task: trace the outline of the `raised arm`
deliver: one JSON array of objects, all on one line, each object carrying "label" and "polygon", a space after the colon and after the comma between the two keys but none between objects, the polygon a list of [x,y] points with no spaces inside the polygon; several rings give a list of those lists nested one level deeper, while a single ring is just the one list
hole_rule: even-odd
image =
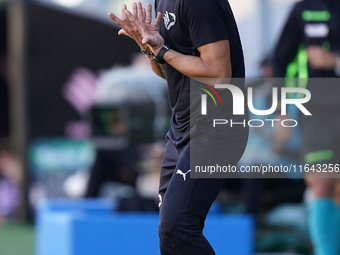
[{"label": "raised arm", "polygon": [[[127,6],[122,4],[121,15],[122,19],[119,19],[115,14],[111,13],[108,14],[111,19],[120,27],[123,28],[117,33],[120,35],[124,35],[129,37],[135,41],[143,51],[146,56],[150,61],[151,67],[154,72],[159,76],[164,79],[166,79],[164,68],[164,66],[160,64],[153,60],[153,56],[151,50],[146,43],[142,43],[142,39],[143,39],[141,35],[134,24],[130,20],[126,14]],[[146,9],[141,7],[143,6],[139,3],[132,3],[132,14],[137,16],[137,4],[140,9],[139,16],[140,21],[144,23],[149,29],[154,30],[156,29],[161,19],[161,15],[160,14],[156,17],[155,21],[151,24],[152,14],[152,8],[150,4],[148,4]]]},{"label": "raised arm", "polygon": [[[185,55],[171,49],[164,54],[163,58],[166,62],[185,75],[192,78],[231,78],[231,68],[230,57],[229,40],[220,40],[212,43],[204,44],[196,49],[200,52],[200,56]],[[142,43],[148,45],[154,55],[157,55],[162,47],[165,43],[162,37],[155,28],[150,27],[147,23],[142,21],[139,17],[139,15],[142,11],[142,6],[138,4],[137,14],[132,13],[126,9],[125,13],[136,27],[143,38]],[[161,17],[158,12],[158,17]]]}]

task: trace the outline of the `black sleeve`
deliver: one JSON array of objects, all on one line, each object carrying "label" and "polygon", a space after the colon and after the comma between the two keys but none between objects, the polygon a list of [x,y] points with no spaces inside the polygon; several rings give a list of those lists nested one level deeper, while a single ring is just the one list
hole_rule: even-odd
[{"label": "black sleeve", "polygon": [[228,7],[222,4],[223,0],[181,0],[182,7],[182,12],[183,22],[185,26],[188,30],[190,38],[194,47],[197,48],[202,45],[225,39],[229,39],[227,28],[225,23],[226,17],[224,17],[225,11]]},{"label": "black sleeve", "polygon": [[302,41],[304,31],[301,22],[301,12],[299,9],[298,5],[295,5],[289,16],[279,40],[279,41],[274,52],[273,65],[274,63],[274,77],[281,78],[285,77],[287,68],[290,62],[292,62],[296,56],[300,45]]}]

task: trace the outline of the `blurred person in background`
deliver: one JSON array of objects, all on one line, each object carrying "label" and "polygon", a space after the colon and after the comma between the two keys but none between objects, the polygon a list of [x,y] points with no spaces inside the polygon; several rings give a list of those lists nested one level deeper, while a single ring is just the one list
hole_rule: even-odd
[{"label": "blurred person in background", "polygon": [[[265,216],[274,208],[286,203],[296,205],[302,201],[305,188],[304,182],[299,175],[291,175],[285,174],[279,178],[270,179],[252,178],[241,179],[242,185],[238,184],[242,189],[242,194],[245,205],[245,212],[257,216],[259,223],[263,223]],[[249,131],[249,137],[247,147],[245,152],[239,163],[240,165],[253,166],[259,166],[262,164],[281,165],[294,164],[299,164],[297,149],[299,149],[299,134],[285,133],[280,132],[279,137],[273,128],[265,126],[261,128],[251,127]],[[270,108],[272,101],[272,90],[273,84],[272,80],[273,74],[273,67],[272,54],[268,54],[260,63],[261,78],[257,79],[249,79],[250,83],[246,85],[253,88],[253,104],[255,109],[266,109]],[[259,116],[249,112],[250,119],[262,119],[263,121],[267,118],[273,118],[276,116]],[[228,180],[224,186],[227,191],[232,182],[236,183],[236,180]]]},{"label": "blurred person in background", "polygon": [[22,178],[22,171],[16,159],[9,150],[9,97],[8,80],[7,57],[7,19],[5,9],[0,7],[0,223],[4,222],[8,219],[12,219],[15,215],[15,212],[20,203],[20,186]]},{"label": "blurred person in background", "polygon": [[122,198],[118,199],[117,211],[158,211],[158,204],[157,200],[158,196],[158,188],[160,172],[161,163],[164,150],[164,143],[156,143],[144,144],[138,147],[140,158],[138,163],[137,161],[136,168],[137,175],[136,182],[136,193],[132,196],[126,198]]},{"label": "blurred person in background", "polygon": [[[132,116],[131,111],[127,117],[117,116],[118,120],[104,127],[113,130],[107,138],[116,136],[120,137],[124,136],[128,137],[128,145],[124,145],[120,148],[105,148],[98,143],[95,162],[91,169],[89,181],[86,192],[86,197],[97,197],[101,196],[106,184],[115,182],[116,184],[136,189],[136,195],[129,192],[126,194],[117,195],[119,200],[117,210],[124,211],[138,211],[155,210],[156,204],[154,201],[157,193],[153,199],[150,195],[141,194],[138,184],[144,171],[137,171],[141,169],[139,162],[147,159],[146,152],[141,150],[139,147],[149,143],[163,138],[165,134],[168,108],[166,101],[166,84],[164,80],[154,75],[146,58],[141,54],[134,54],[132,57],[132,64],[125,67],[115,67],[111,69],[100,72],[96,84],[91,87],[96,87],[92,108],[104,106],[114,108],[123,108],[127,109],[136,108],[141,109],[138,116]],[[93,139],[100,135],[95,131],[98,127],[93,127]],[[148,115],[150,110],[148,105],[152,105],[152,119]],[[144,206],[143,202],[146,196],[145,204],[150,204],[150,206]],[[143,180],[147,182],[152,179],[144,178]],[[142,128],[137,131],[133,131],[138,127]],[[138,133],[138,137],[131,133]],[[150,198],[152,202],[146,201]],[[130,118],[129,122],[125,118]],[[132,141],[136,139],[140,141]],[[127,191],[132,189],[124,189]],[[150,187],[153,186],[151,182]]]},{"label": "blurred person in background", "polygon": [[[115,66],[110,69],[100,71],[95,73],[87,68],[81,67],[75,69],[64,86],[63,91],[63,96],[77,111],[82,119],[81,123],[85,123],[87,132],[81,132],[76,128],[65,133],[72,138],[90,138],[96,146],[95,160],[90,170],[89,179],[86,172],[84,176],[85,185],[79,185],[80,189],[77,193],[89,198],[102,197],[109,197],[113,199],[130,198],[135,193],[137,173],[136,168],[137,163],[140,159],[139,145],[156,141],[165,136],[168,107],[166,100],[166,84],[164,80],[154,75],[146,58],[141,54],[134,54],[131,56],[132,64],[127,66]],[[67,179],[69,189],[66,193],[70,195],[76,183],[80,184],[80,179],[72,177],[81,177],[78,172]],[[138,210],[138,206],[132,206],[121,204],[130,201],[122,199],[117,210]]]},{"label": "blurred person in background", "polygon": [[16,211],[20,203],[20,186],[22,178],[22,171],[18,163],[9,152],[2,150],[0,153],[0,224],[5,222],[8,220],[14,219]]},{"label": "blurred person in background", "polygon": [[[281,36],[274,55],[274,77],[300,78],[294,82],[297,87],[307,88],[311,93],[313,99],[304,106],[311,112],[312,116],[299,115],[299,121],[302,131],[302,141],[301,156],[306,164],[317,169],[321,167],[328,172],[332,171],[330,164],[339,164],[340,160],[340,86],[333,80],[307,79],[311,78],[338,78],[340,74],[340,1],[336,0],[305,0],[296,4],[290,14]],[[320,175],[311,171],[304,177],[312,195],[309,214],[309,230],[316,255],[333,255],[340,254],[340,199],[336,199],[337,205],[334,200],[338,184],[338,180],[327,174]],[[283,137],[290,137],[287,133],[288,128],[284,128],[284,133]],[[292,80],[286,80],[286,86],[292,86]]]},{"label": "blurred person in background", "polygon": [[134,187],[137,175],[135,169],[135,165],[137,161],[138,156],[136,152],[136,148],[130,147],[131,148],[111,150],[107,149],[97,149],[96,158],[94,164],[90,170],[90,174],[89,181],[86,188],[86,192],[85,196],[88,198],[94,198],[101,197],[104,185],[110,182],[114,182],[129,186]]}]

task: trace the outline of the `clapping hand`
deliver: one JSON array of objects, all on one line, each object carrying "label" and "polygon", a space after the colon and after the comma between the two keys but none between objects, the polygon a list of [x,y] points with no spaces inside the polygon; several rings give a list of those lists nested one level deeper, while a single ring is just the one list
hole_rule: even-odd
[{"label": "clapping hand", "polygon": [[119,19],[114,13],[109,13],[109,17],[120,27],[123,28],[117,33],[120,35],[124,35],[128,36],[134,40],[140,47],[143,51],[148,52],[152,51],[156,55],[161,47],[163,46],[164,40],[157,30],[157,26],[159,25],[161,18],[161,13],[159,12],[156,18],[153,23],[151,23],[152,15],[152,8],[150,3],[145,10],[140,2],[136,3],[134,2],[132,5],[132,13],[127,10],[127,6],[124,4],[121,11],[122,19]]}]

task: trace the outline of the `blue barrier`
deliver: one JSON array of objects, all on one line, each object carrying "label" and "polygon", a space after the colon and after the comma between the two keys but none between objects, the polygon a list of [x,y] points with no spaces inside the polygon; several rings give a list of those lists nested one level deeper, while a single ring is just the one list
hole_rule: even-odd
[{"label": "blue barrier", "polygon": [[[158,227],[158,214],[132,213],[112,213],[112,204],[109,202],[92,200],[73,203],[72,201],[55,201],[46,202],[39,207],[37,217],[37,222],[36,255],[154,255],[159,254],[157,229]],[[205,235],[214,248],[217,255],[250,255],[253,251],[253,221],[252,217],[245,215],[230,215],[212,214],[207,216],[204,232]]]}]

